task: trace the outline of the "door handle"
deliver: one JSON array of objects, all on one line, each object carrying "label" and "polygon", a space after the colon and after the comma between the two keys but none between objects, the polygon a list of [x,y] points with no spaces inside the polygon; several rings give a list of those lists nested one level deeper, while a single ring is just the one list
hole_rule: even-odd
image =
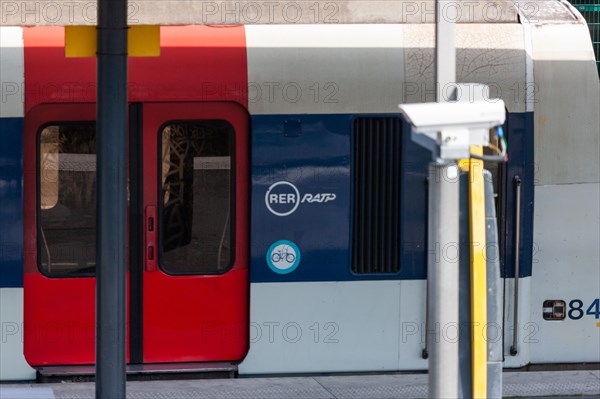
[{"label": "door handle", "polygon": [[156,206],[147,206],[145,209],[145,224],[144,228],[145,234],[145,253],[144,257],[145,261],[145,270],[149,272],[153,272],[157,270],[157,243],[156,236],[157,238],[156,229]]}]

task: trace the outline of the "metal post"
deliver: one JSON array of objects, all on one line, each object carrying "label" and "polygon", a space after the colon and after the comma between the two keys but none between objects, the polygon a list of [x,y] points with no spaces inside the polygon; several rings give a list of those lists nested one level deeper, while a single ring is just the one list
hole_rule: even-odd
[{"label": "metal post", "polygon": [[432,162],[429,167],[429,183],[428,262],[428,293],[427,314],[429,318],[427,336],[429,352],[429,398],[458,398],[458,372],[459,268],[458,250],[459,236],[459,185],[458,168],[455,163]]},{"label": "metal post", "polygon": [[96,315],[96,399],[126,398],[125,346],[126,326],[126,243],[127,183],[127,0],[98,0],[97,55],[97,242]]},{"label": "metal post", "polygon": [[[448,101],[454,101],[456,98],[456,63],[455,40],[455,26],[454,22],[455,16],[448,14],[457,8],[454,0],[436,0],[436,55],[435,59],[436,65],[435,71],[436,99],[437,102]],[[448,6],[454,4],[454,8]]]},{"label": "metal post", "polygon": [[502,399],[502,394],[503,343],[501,337],[501,329],[503,317],[502,296],[502,282],[500,274],[500,259],[497,222],[495,211],[494,191],[491,172],[484,170],[485,192],[486,234],[487,257],[486,261],[487,297],[487,325],[485,337],[487,342],[487,377],[486,398],[491,399]]},{"label": "metal post", "polygon": [[520,212],[521,204],[521,178],[518,176],[514,176],[513,183],[516,191],[515,214],[515,228],[514,261],[515,265],[514,290],[514,304],[513,327],[513,339],[510,351],[511,356],[516,356],[518,353],[518,318],[519,296],[519,285],[520,263],[520,242],[521,220]]},{"label": "metal post", "polygon": [[[427,346],[429,357],[429,398],[458,398],[458,377],[459,355],[458,339],[459,327],[459,256],[458,252],[459,238],[459,187],[458,166],[454,163],[435,161],[429,165],[428,258],[427,326]],[[436,0],[436,46],[435,69],[436,101],[441,102],[455,99],[456,68],[454,38],[455,34],[454,23],[444,13],[453,0]],[[453,340],[446,334],[454,329],[457,335]],[[447,250],[456,249],[454,258]],[[434,160],[440,154],[434,154]]]}]

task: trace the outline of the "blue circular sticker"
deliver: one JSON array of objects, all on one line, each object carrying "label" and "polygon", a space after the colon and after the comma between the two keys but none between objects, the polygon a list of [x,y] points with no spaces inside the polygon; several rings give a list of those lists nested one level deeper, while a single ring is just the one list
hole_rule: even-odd
[{"label": "blue circular sticker", "polygon": [[280,274],[288,274],[295,270],[300,262],[301,256],[300,250],[296,244],[287,240],[279,240],[271,245],[267,251],[266,258],[267,263],[273,272]]}]

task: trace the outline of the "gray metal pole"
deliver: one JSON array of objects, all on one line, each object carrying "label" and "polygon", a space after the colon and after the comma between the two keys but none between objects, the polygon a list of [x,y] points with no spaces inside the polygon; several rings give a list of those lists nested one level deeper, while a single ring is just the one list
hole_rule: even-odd
[{"label": "gray metal pole", "polygon": [[[429,398],[457,398],[459,391],[459,268],[459,176],[457,164],[437,161],[431,163],[429,167],[428,254],[428,272],[427,323],[430,329],[427,333],[427,346],[429,353]],[[435,68],[436,102],[456,100],[455,84],[456,80],[455,33],[454,21],[448,13],[454,0],[436,0],[436,45]],[[440,154],[433,154],[435,159]]]},{"label": "gray metal pole", "polygon": [[128,105],[127,92],[127,0],[98,0],[97,57],[97,233],[96,322],[96,399],[113,399],[126,397],[126,357],[125,348],[126,326],[126,243],[127,185],[127,109]]},{"label": "gray metal pole", "polygon": [[437,102],[448,101],[452,101],[456,99],[456,63],[455,40],[455,17],[454,13],[457,7],[449,7],[457,3],[453,0],[436,0],[436,55],[435,59],[436,65],[435,71],[436,99]]},{"label": "gray metal pole", "polygon": [[503,314],[502,282],[500,272],[500,261],[499,244],[492,177],[491,172],[484,170],[485,192],[486,224],[486,255],[487,305],[487,327],[484,331],[487,342],[488,359],[487,380],[487,399],[502,399],[502,378],[503,356],[502,328]]},{"label": "gray metal pole", "polygon": [[428,257],[428,297],[427,310],[429,330],[427,334],[427,346],[429,350],[429,398],[454,398],[458,397],[459,299],[459,187],[458,166],[454,163],[432,162],[429,167],[429,194]]}]

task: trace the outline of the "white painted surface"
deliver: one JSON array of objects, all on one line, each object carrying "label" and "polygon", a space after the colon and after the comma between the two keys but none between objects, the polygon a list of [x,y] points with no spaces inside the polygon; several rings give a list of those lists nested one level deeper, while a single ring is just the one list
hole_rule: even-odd
[{"label": "white painted surface", "polygon": [[[282,114],[377,113],[398,113],[397,104],[431,101],[435,100],[433,68],[434,32],[432,24],[407,24],[403,25],[324,25],[246,26],[249,91],[249,109],[251,114]],[[457,78],[459,83],[481,83],[490,85],[492,98],[502,98],[510,112],[526,112],[526,56],[523,27],[517,24],[457,24]],[[461,100],[479,97],[478,93],[460,92]],[[444,94],[452,88],[441,88]]]},{"label": "white painted surface", "polygon": [[[428,365],[422,354],[425,343],[425,321],[426,283],[423,279],[397,281],[311,282],[291,283],[251,283],[251,347],[247,356],[240,366],[240,374],[276,374],[281,373],[426,370]],[[514,279],[505,280],[506,297],[505,332],[505,367],[520,367],[529,363],[531,345],[541,342],[539,326],[530,322],[529,315],[531,307],[530,294],[531,277],[520,278],[519,327],[519,352],[517,356],[509,356],[509,350],[512,340]],[[325,332],[324,327],[327,322],[335,323],[338,332],[329,337],[335,342],[324,342],[327,334],[333,331],[331,327]],[[302,329],[302,337],[296,341],[294,322]],[[319,324],[320,333],[315,343],[315,323]],[[286,324],[288,329],[287,336],[282,332]],[[439,332],[448,336],[455,331]]]},{"label": "white painted surface", "polygon": [[544,321],[542,315],[542,305],[544,300],[556,299],[566,301],[568,311],[569,302],[574,299],[580,299],[583,303],[582,311],[586,311],[595,298],[600,298],[600,183],[566,185],[538,186],[535,191],[534,236],[535,245],[532,282],[531,322],[539,326],[538,342],[530,345],[531,361],[535,363],[558,362],[598,362],[600,358],[600,327],[595,326],[600,320],[591,315],[585,315],[579,320],[566,319],[562,321]]},{"label": "white painted surface", "polygon": [[535,113],[534,128],[536,185],[584,183],[600,182],[600,87],[590,35],[587,26],[582,24],[563,24],[532,26],[532,45],[534,61],[535,91]]},{"label": "white painted surface", "polygon": [[0,381],[9,380],[35,380],[35,372],[26,362],[23,353],[23,288],[0,288]]},{"label": "white painted surface", "polygon": [[425,370],[428,366],[428,361],[422,358],[422,351],[425,346],[425,341],[426,291],[426,280],[405,280],[400,282],[400,334],[399,339],[398,370]]},{"label": "white painted surface", "polygon": [[[386,371],[398,369],[400,333],[401,281],[362,281],[354,282],[251,283],[251,349],[239,369],[241,374],[321,372],[367,371]],[[409,298],[405,306],[414,306],[414,298]],[[295,333],[301,329],[301,338]],[[401,360],[408,362],[409,358]]]},{"label": "white painted surface", "polygon": [[403,29],[401,25],[296,25],[292,26],[246,26],[248,64],[249,98],[249,110],[251,114],[298,114],[398,112],[397,105],[401,102],[404,79],[403,72],[404,59],[403,42]]},{"label": "white painted surface", "polygon": [[[524,92],[526,87],[526,57],[523,28],[521,24],[458,24],[456,28],[456,70],[458,83],[478,83],[490,85],[490,98],[501,98],[510,112],[526,112],[526,97]],[[430,24],[408,24],[403,26],[405,55],[405,88],[403,101],[407,103],[435,101],[434,84],[434,26]],[[467,92],[462,92],[459,99],[470,101],[474,96]]]},{"label": "white painted surface", "polygon": [[24,68],[23,41],[22,28],[16,27],[0,27],[0,117],[23,117],[24,113],[23,96]]},{"label": "white painted surface", "polygon": [[526,111],[529,112],[534,112],[535,97],[536,91],[535,92],[534,68],[532,42],[531,25],[527,23],[522,23],[523,30],[524,42],[526,57],[526,78],[524,91]]}]

